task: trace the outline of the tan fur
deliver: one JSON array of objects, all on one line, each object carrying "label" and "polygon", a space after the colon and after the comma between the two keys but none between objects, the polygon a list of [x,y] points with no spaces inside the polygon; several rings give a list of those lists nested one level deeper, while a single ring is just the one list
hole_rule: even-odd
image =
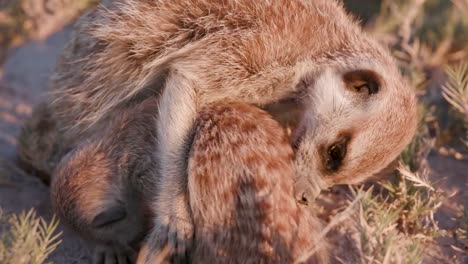
[{"label": "tan fur", "polygon": [[[293,195],[294,180],[295,176],[292,149],[282,127],[265,112],[252,106],[238,103],[210,106],[201,110],[197,119],[195,135],[189,157],[188,170],[188,192],[195,230],[194,246],[190,253],[190,260],[194,263],[293,263],[316,246],[323,247],[308,263],[327,263],[326,241],[316,239],[322,227],[318,219],[304,208],[297,205]],[[141,249],[139,263],[159,263],[166,261],[160,259],[166,252],[154,255],[146,246]]]},{"label": "tan fur", "polygon": [[[395,62],[387,51],[360,29],[356,22],[345,13],[341,5],[331,0],[258,0],[124,0],[117,4],[97,9],[82,18],[77,26],[77,32],[61,58],[51,82],[51,105],[57,125],[63,132],[64,141],[78,143],[109,117],[126,105],[139,103],[145,98],[161,94],[157,136],[160,141],[155,156],[161,162],[160,177],[155,174],[159,187],[153,205],[157,235],[149,242],[153,250],[167,243],[185,242],[171,245],[171,254],[181,255],[191,246],[190,239],[193,234],[186,186],[185,159],[187,143],[197,112],[207,104],[226,101],[238,101],[263,106],[289,98],[297,100],[297,106],[303,110],[294,141],[296,146],[297,198],[313,199],[321,189],[337,183],[354,183],[364,180],[390,163],[410,140],[416,125],[415,96],[399,72]],[[347,154],[340,169],[332,172],[324,168],[328,148],[342,138],[344,134],[349,138]],[[379,85],[377,93],[367,96],[354,90],[364,79],[346,77],[360,71],[371,71]]]}]

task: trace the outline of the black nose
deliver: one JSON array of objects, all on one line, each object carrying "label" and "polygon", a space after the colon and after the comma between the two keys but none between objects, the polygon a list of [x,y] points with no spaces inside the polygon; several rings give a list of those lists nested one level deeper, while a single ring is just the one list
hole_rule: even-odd
[{"label": "black nose", "polygon": [[301,194],[300,194],[298,198],[297,197],[297,202],[304,205],[309,205],[309,198],[308,200],[307,196],[305,192]]},{"label": "black nose", "polygon": [[312,204],[319,195],[321,191],[321,190],[320,186],[313,184],[308,183],[310,182],[299,181],[297,182],[296,183],[295,190],[295,194],[296,202],[302,205],[308,206]]}]

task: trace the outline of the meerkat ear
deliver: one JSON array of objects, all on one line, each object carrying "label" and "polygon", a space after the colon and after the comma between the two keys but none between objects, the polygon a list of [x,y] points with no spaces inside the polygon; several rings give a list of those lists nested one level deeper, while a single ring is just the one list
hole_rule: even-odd
[{"label": "meerkat ear", "polygon": [[125,208],[121,205],[118,205],[111,207],[100,213],[94,218],[92,222],[92,226],[96,228],[100,228],[114,223],[119,221],[125,218],[127,214]]},{"label": "meerkat ear", "polygon": [[380,90],[381,83],[379,75],[375,72],[370,70],[357,70],[348,72],[343,75],[343,80],[347,88],[348,89],[354,92],[365,95],[370,96],[374,94],[377,94]]},{"label": "meerkat ear", "polygon": [[129,107],[141,104],[145,100],[152,97],[159,97],[163,91],[165,86],[166,81],[169,73],[169,69],[163,69],[156,73],[155,73],[140,91],[128,100],[123,102],[124,107]]}]

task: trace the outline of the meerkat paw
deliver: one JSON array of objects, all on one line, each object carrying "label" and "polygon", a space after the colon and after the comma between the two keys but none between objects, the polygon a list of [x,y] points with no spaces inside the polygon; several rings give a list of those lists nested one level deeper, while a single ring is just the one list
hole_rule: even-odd
[{"label": "meerkat paw", "polygon": [[149,239],[150,251],[146,260],[146,264],[163,263],[187,263],[189,260],[189,254],[192,244],[194,231],[192,222],[190,220],[166,216],[165,219],[158,219],[157,222]]},{"label": "meerkat paw", "polygon": [[136,253],[131,249],[125,249],[114,247],[101,246],[97,246],[94,251],[93,264],[131,264],[135,263],[136,259]]},{"label": "meerkat paw", "polygon": [[157,248],[155,252],[154,256],[159,256],[158,259],[160,259],[164,262],[168,261],[171,263],[186,263],[189,259],[188,255],[192,244],[193,234],[194,233],[192,223],[188,223],[188,222],[181,219],[172,219],[168,226],[163,227],[159,228],[159,231],[156,236],[157,242]]},{"label": "meerkat paw", "polygon": [[193,224],[182,219],[178,219],[171,223],[169,227],[168,238],[169,244],[173,250],[171,256],[172,262],[181,263],[187,262],[189,259],[188,254],[189,256],[190,249],[192,245],[192,241],[194,233]]}]

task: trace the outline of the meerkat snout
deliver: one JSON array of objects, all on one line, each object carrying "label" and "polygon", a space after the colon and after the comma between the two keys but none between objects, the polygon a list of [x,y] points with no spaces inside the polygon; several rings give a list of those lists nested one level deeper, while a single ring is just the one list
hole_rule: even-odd
[{"label": "meerkat snout", "polygon": [[[363,64],[360,59],[355,62],[351,62],[352,68],[330,67],[311,77],[306,75],[301,84],[306,91],[301,103],[304,107],[303,116],[295,132],[292,140],[295,147],[297,168],[296,199],[302,203],[307,203],[315,198],[321,190],[335,184],[353,184],[361,182],[379,171],[397,157],[413,136],[416,126],[416,101],[414,93],[408,86],[395,67],[388,67],[384,64],[354,69],[355,65]],[[312,172],[316,175],[308,175]]]},{"label": "meerkat snout", "polygon": [[93,218],[92,222],[92,226],[95,228],[100,228],[111,225],[118,222],[123,220],[127,215],[127,213],[124,207],[120,205],[121,206],[116,206],[108,209],[98,214]]}]

